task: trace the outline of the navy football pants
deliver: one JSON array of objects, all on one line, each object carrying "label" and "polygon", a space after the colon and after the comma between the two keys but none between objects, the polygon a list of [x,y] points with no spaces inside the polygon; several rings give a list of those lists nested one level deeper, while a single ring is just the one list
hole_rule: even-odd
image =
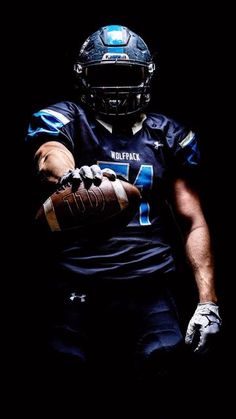
[{"label": "navy football pants", "polygon": [[164,375],[170,371],[178,361],[178,357],[182,347],[183,340],[179,325],[175,304],[166,285],[166,280],[147,279],[128,283],[119,282],[105,283],[94,282],[89,286],[83,285],[68,289],[62,293],[52,294],[49,301],[50,310],[49,335],[49,345],[52,353],[56,354],[56,358],[67,364],[99,371],[100,373],[121,374],[125,371],[137,376]]}]

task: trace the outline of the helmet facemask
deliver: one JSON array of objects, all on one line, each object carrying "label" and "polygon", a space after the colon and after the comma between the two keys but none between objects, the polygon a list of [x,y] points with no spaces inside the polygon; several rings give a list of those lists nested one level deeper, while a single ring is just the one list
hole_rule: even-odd
[{"label": "helmet facemask", "polygon": [[110,116],[119,116],[128,115],[139,112],[147,106],[150,100],[150,82],[154,69],[152,65],[148,67],[141,64],[129,63],[118,61],[89,65],[80,70],[80,65],[77,65],[77,72],[81,70],[80,81],[80,85],[82,89],[81,100],[88,105],[99,114]]}]

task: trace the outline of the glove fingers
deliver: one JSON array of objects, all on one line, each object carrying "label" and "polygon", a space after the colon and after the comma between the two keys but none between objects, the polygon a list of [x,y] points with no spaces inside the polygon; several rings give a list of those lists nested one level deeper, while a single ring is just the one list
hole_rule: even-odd
[{"label": "glove fingers", "polygon": [[70,170],[63,175],[58,183],[59,188],[65,188],[67,185],[72,184],[72,191],[75,192],[78,188],[83,180],[85,188],[89,188],[93,183],[98,186],[101,184],[102,178],[103,176],[107,177],[111,181],[115,181],[117,178],[116,173],[112,169],[106,168],[102,170],[98,165],[94,164],[95,165],[89,166],[85,165],[80,168],[77,168],[73,170]]},{"label": "glove fingers", "polygon": [[94,184],[96,185],[100,185],[100,184],[102,180],[102,176],[103,176],[101,168],[97,165],[92,165],[91,168],[92,173],[93,177]]},{"label": "glove fingers", "polygon": [[92,181],[94,176],[92,171],[90,167],[85,165],[86,166],[82,166],[79,170],[79,173],[83,179],[84,179]]},{"label": "glove fingers", "polygon": [[73,180],[73,173],[75,172],[74,170],[70,170],[64,174],[60,179],[58,182],[58,184],[59,188],[64,187],[67,185],[71,184]]},{"label": "glove fingers", "polygon": [[75,192],[78,188],[81,182],[83,181],[86,188],[89,188],[93,183],[98,186],[101,182],[102,178],[102,172],[99,166],[97,165],[93,165],[90,167],[85,165],[80,168],[81,169],[77,168],[73,170],[69,170],[68,172],[63,175],[58,183],[59,187],[64,187],[67,185],[71,184],[72,186],[72,191]]},{"label": "glove fingers", "polygon": [[82,179],[79,172],[79,169],[75,169],[72,173],[71,175],[72,191],[75,192],[78,188],[80,184],[82,181]]},{"label": "glove fingers", "polygon": [[201,332],[201,336],[200,339],[199,344],[195,351],[201,353],[205,353],[212,349],[215,345],[219,337],[220,327],[219,323],[215,322],[210,325],[211,326],[206,327],[204,331]]},{"label": "glove fingers", "polygon": [[207,348],[208,344],[207,346],[208,337],[207,333],[201,332],[200,334],[200,338],[199,342],[197,346],[194,350],[194,352],[202,353],[206,352]]},{"label": "glove fingers", "polygon": [[72,181],[72,182],[76,182],[80,181],[81,182],[82,180],[79,169],[75,169],[72,173],[71,171],[70,177]]},{"label": "glove fingers", "polygon": [[194,324],[189,324],[187,330],[185,338],[185,342],[187,345],[191,345],[193,341],[196,331],[196,325]]}]

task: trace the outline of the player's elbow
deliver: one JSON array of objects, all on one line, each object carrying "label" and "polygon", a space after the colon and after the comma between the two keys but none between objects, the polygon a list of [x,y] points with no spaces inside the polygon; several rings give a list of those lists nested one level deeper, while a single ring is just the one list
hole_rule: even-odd
[{"label": "player's elbow", "polygon": [[181,198],[178,203],[177,212],[181,227],[185,233],[188,233],[199,226],[206,226],[206,222],[201,206],[199,199],[195,195],[187,193],[183,193]]},{"label": "player's elbow", "polygon": [[200,227],[206,227],[207,229],[207,224],[204,216],[202,212],[203,211],[195,210],[197,211],[189,212],[181,214],[179,218],[181,227],[184,233],[187,234],[191,232],[193,230]]}]

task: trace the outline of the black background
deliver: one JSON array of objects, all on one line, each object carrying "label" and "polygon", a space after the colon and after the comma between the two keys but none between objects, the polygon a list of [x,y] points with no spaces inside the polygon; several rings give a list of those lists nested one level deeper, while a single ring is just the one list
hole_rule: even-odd
[{"label": "black background", "polygon": [[131,5],[129,12],[119,5],[114,11],[102,4],[95,7],[84,5],[84,11],[69,4],[59,10],[42,3],[38,6],[27,10],[14,29],[14,57],[10,49],[11,63],[11,82],[12,132],[10,146],[15,148],[13,158],[18,169],[22,171],[22,163],[24,159],[24,138],[32,112],[63,99],[70,99],[71,74],[73,59],[73,52],[79,48],[88,35],[104,24],[123,24],[142,36],[152,52],[157,54],[157,67],[156,76],[153,82],[152,109],[172,117],[189,126],[199,133],[203,164],[203,205],[212,234],[213,244],[215,249],[219,286],[223,288],[220,299],[230,286],[233,266],[230,242],[234,229],[232,196],[234,192],[233,170],[234,124],[232,113],[228,104],[231,99],[232,86],[230,82],[231,65],[230,34],[230,11],[226,8],[211,8],[207,11],[203,6],[194,4],[188,7],[179,4],[175,7],[168,3],[164,5],[158,4],[154,13],[150,4],[140,9]]},{"label": "black background", "polygon": [[[187,6],[174,6],[169,3],[163,5],[155,4],[155,11],[150,4],[142,4],[142,8],[130,4],[127,12],[125,3],[113,7],[102,5],[97,6],[83,5],[83,12],[80,4],[72,6],[67,2],[61,7],[55,5],[50,8],[46,3],[37,4],[26,10],[18,10],[23,15],[12,29],[14,42],[10,48],[11,102],[10,115],[12,119],[11,132],[9,141],[12,148],[14,169],[27,187],[26,175],[24,169],[24,138],[32,112],[57,101],[69,98],[73,50],[79,47],[89,34],[106,24],[121,24],[128,27],[143,37],[152,52],[157,52],[157,69],[153,87],[152,107],[155,111],[163,113],[189,125],[200,134],[200,143],[203,160],[203,206],[211,232],[216,263],[216,282],[224,325],[220,350],[215,356],[215,368],[221,375],[231,368],[232,356],[231,330],[232,324],[232,306],[233,300],[231,292],[234,280],[234,247],[229,243],[234,241],[234,212],[232,202],[234,191],[234,169],[233,151],[234,122],[228,105],[232,87],[230,80],[230,66],[231,52],[230,46],[231,32],[230,12],[225,3],[225,8],[210,7],[208,11],[198,3],[192,3]],[[13,223],[17,231],[13,258],[17,258],[22,271],[27,273],[26,266],[31,258],[30,243],[22,245],[23,239],[29,236],[30,197],[25,189],[21,204],[20,219]],[[26,279],[21,286],[13,284],[24,303],[24,287],[30,282]],[[219,376],[218,391],[222,393],[224,374],[222,380]]]}]

